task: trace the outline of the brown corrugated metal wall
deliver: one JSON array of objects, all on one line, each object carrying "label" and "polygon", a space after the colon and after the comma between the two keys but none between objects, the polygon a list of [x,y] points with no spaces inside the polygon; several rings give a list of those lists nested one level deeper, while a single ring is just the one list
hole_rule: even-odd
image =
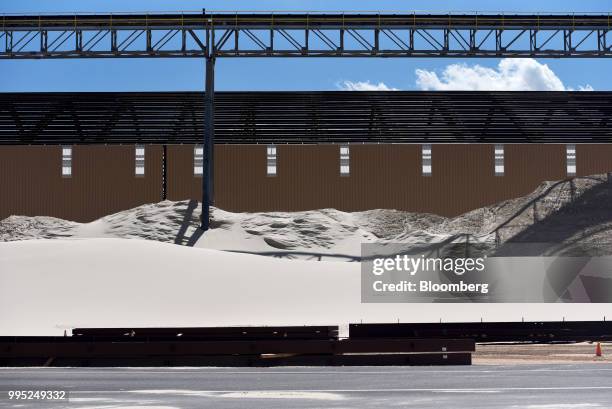
[{"label": "brown corrugated metal wall", "polygon": [[587,145],[576,145],[577,164],[577,176],[583,176],[604,173],[612,171],[612,144],[591,144]]},{"label": "brown corrugated metal wall", "polygon": [[169,145],[167,148],[167,200],[177,200],[190,199],[201,200],[202,193],[202,177],[194,177],[193,168],[194,145]]},{"label": "brown corrugated metal wall", "polygon": [[73,176],[67,179],[61,176],[61,146],[0,146],[0,219],[12,215],[47,215],[75,221],[90,221],[105,215],[147,203],[161,201],[162,171],[162,146],[146,146],[146,158],[145,177],[134,177],[135,167],[134,146],[100,146],[82,145],[73,146],[72,159]]},{"label": "brown corrugated metal wall", "polygon": [[[505,176],[494,176],[494,144],[440,144],[432,146],[432,176],[421,176],[421,145],[350,145],[350,176],[340,176],[339,145],[277,145],[278,168],[277,177],[266,176],[266,145],[216,145],[215,150],[215,206],[231,211],[291,211],[324,208],[335,208],[347,211],[387,208],[454,216],[473,209],[530,193],[541,181],[565,179],[566,175],[565,145],[547,144],[527,144],[505,145]],[[146,177],[134,177],[134,146],[74,146],[73,151],[73,178],[61,178],[61,147],[0,147],[0,219],[12,214],[47,215],[80,221],[87,221],[141,204],[160,201],[162,194],[162,146],[146,145]],[[193,145],[167,146],[167,198],[171,200],[201,199],[202,178],[193,176]],[[612,145],[577,145],[578,176],[612,171]]]},{"label": "brown corrugated metal wall", "polygon": [[216,152],[216,205],[222,208],[235,211],[285,210],[290,211],[330,207],[348,211],[354,211],[378,208],[391,208],[453,216],[482,206],[529,193],[542,181],[563,179],[565,175],[565,145],[508,145],[505,149],[505,177],[495,177],[494,172],[494,145],[455,145],[432,145],[432,177],[421,176],[421,145],[354,145],[350,147],[350,176],[342,177],[339,173],[339,147],[335,145],[286,145],[277,147],[278,173],[277,177],[267,177],[265,173],[265,146],[218,146]]}]

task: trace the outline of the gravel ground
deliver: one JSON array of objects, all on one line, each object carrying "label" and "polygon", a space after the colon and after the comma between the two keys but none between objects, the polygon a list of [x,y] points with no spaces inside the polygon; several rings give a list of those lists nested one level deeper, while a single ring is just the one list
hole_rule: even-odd
[{"label": "gravel ground", "polygon": [[515,364],[562,363],[612,363],[612,343],[601,343],[603,357],[596,357],[595,352],[596,344],[586,343],[579,343],[577,344],[517,344],[513,345],[493,344],[481,344],[477,345],[476,351],[473,355],[473,364],[477,365],[500,364],[498,365]]}]

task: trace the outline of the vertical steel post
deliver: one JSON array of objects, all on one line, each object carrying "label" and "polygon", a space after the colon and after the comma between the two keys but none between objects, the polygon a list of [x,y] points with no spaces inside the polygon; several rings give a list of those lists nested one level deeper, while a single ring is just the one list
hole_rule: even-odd
[{"label": "vertical steel post", "polygon": [[165,143],[162,148],[162,200],[167,200],[167,146]]},{"label": "vertical steel post", "polygon": [[204,116],[203,173],[202,182],[203,180],[203,192],[201,222],[201,227],[203,231],[208,231],[210,224],[210,207],[214,202],[214,140],[214,70],[215,60],[214,56],[209,55],[206,59],[205,93],[204,100]]}]

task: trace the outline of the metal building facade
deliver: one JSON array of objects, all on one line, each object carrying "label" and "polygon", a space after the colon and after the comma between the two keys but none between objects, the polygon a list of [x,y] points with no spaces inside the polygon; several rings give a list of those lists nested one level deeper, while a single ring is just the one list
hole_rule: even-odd
[{"label": "metal building facade", "polygon": [[[293,211],[326,208],[354,211],[387,208],[452,216],[529,193],[545,180],[566,179],[566,146],[575,145],[577,176],[612,172],[612,93],[450,92],[362,92],[266,93],[219,93],[215,121],[217,137],[215,149],[215,205],[229,211]],[[85,222],[146,203],[164,200],[202,199],[202,177],[194,174],[194,146],[202,140],[202,93],[28,93],[24,94],[0,94],[0,219],[13,215],[44,215]],[[277,176],[269,177],[266,171],[266,148],[270,143],[276,147]],[[72,146],[72,176],[62,177],[62,146]],[[350,146],[350,175],[340,175],[340,146]],[[144,175],[135,176],[135,146],[145,146]],[[431,176],[422,175],[422,145],[431,145]],[[504,176],[495,174],[495,147],[503,146]]]},{"label": "metal building facade", "polygon": [[134,177],[134,146],[74,145],[73,149],[72,164],[73,171],[71,177],[61,177],[61,146],[0,146],[0,219],[12,215],[41,215],[57,217],[77,221],[90,221],[105,215],[147,203],[156,202],[161,199],[162,175],[161,146],[146,146],[147,160],[145,177]]},{"label": "metal building facade", "polygon": [[[266,177],[265,160],[265,145],[218,145],[215,149],[215,198],[217,206],[229,211],[268,211],[279,210],[292,211],[325,208],[353,211],[386,208],[453,216],[484,206],[530,193],[543,181],[566,179],[565,144],[517,144],[505,145],[505,176],[494,176],[494,144],[433,144],[432,149],[432,176],[424,177],[421,173],[421,146],[416,144],[351,144],[351,176],[341,176],[339,170],[339,145],[278,145],[278,174],[274,177]],[[612,171],[612,145],[578,145],[578,176]],[[169,199],[201,198],[200,178],[195,182],[190,176],[190,164],[183,162],[171,169],[178,187],[169,189]],[[176,145],[175,150],[184,150],[184,158],[188,155],[190,147]],[[599,157],[599,160],[590,160],[591,155]]]},{"label": "metal building facade", "polygon": [[[327,208],[351,211],[386,208],[454,216],[473,209],[530,193],[541,181],[566,179],[565,158],[565,144],[527,144],[505,145],[505,176],[494,176],[494,144],[433,144],[432,149],[432,176],[422,177],[420,144],[367,144],[351,146],[351,176],[341,176],[339,170],[339,145],[278,145],[278,175],[273,177],[266,176],[266,145],[216,145],[215,196],[216,206],[229,211],[292,211]],[[84,222],[143,204],[157,202],[163,199],[162,145],[146,145],[146,171],[144,177],[134,176],[134,146],[75,145],[73,149],[73,175],[68,178],[61,176],[61,146],[1,146],[0,151],[0,219],[12,215],[44,215]],[[201,199],[202,178],[193,173],[193,145],[172,145],[167,147],[167,200]],[[577,175],[581,176],[612,171],[612,145],[577,145]]]}]

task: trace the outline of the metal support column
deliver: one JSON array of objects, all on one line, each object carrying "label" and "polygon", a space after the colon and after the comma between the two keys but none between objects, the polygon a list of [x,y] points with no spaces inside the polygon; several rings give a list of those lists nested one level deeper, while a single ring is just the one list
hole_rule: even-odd
[{"label": "metal support column", "polygon": [[167,146],[165,143],[162,148],[162,200],[167,200]]},{"label": "metal support column", "polygon": [[214,188],[213,184],[214,180],[214,89],[214,71],[215,59],[212,55],[206,58],[206,67],[204,113],[204,127],[203,162],[203,192],[201,222],[201,230],[208,231],[210,224],[210,207],[214,202]]}]

